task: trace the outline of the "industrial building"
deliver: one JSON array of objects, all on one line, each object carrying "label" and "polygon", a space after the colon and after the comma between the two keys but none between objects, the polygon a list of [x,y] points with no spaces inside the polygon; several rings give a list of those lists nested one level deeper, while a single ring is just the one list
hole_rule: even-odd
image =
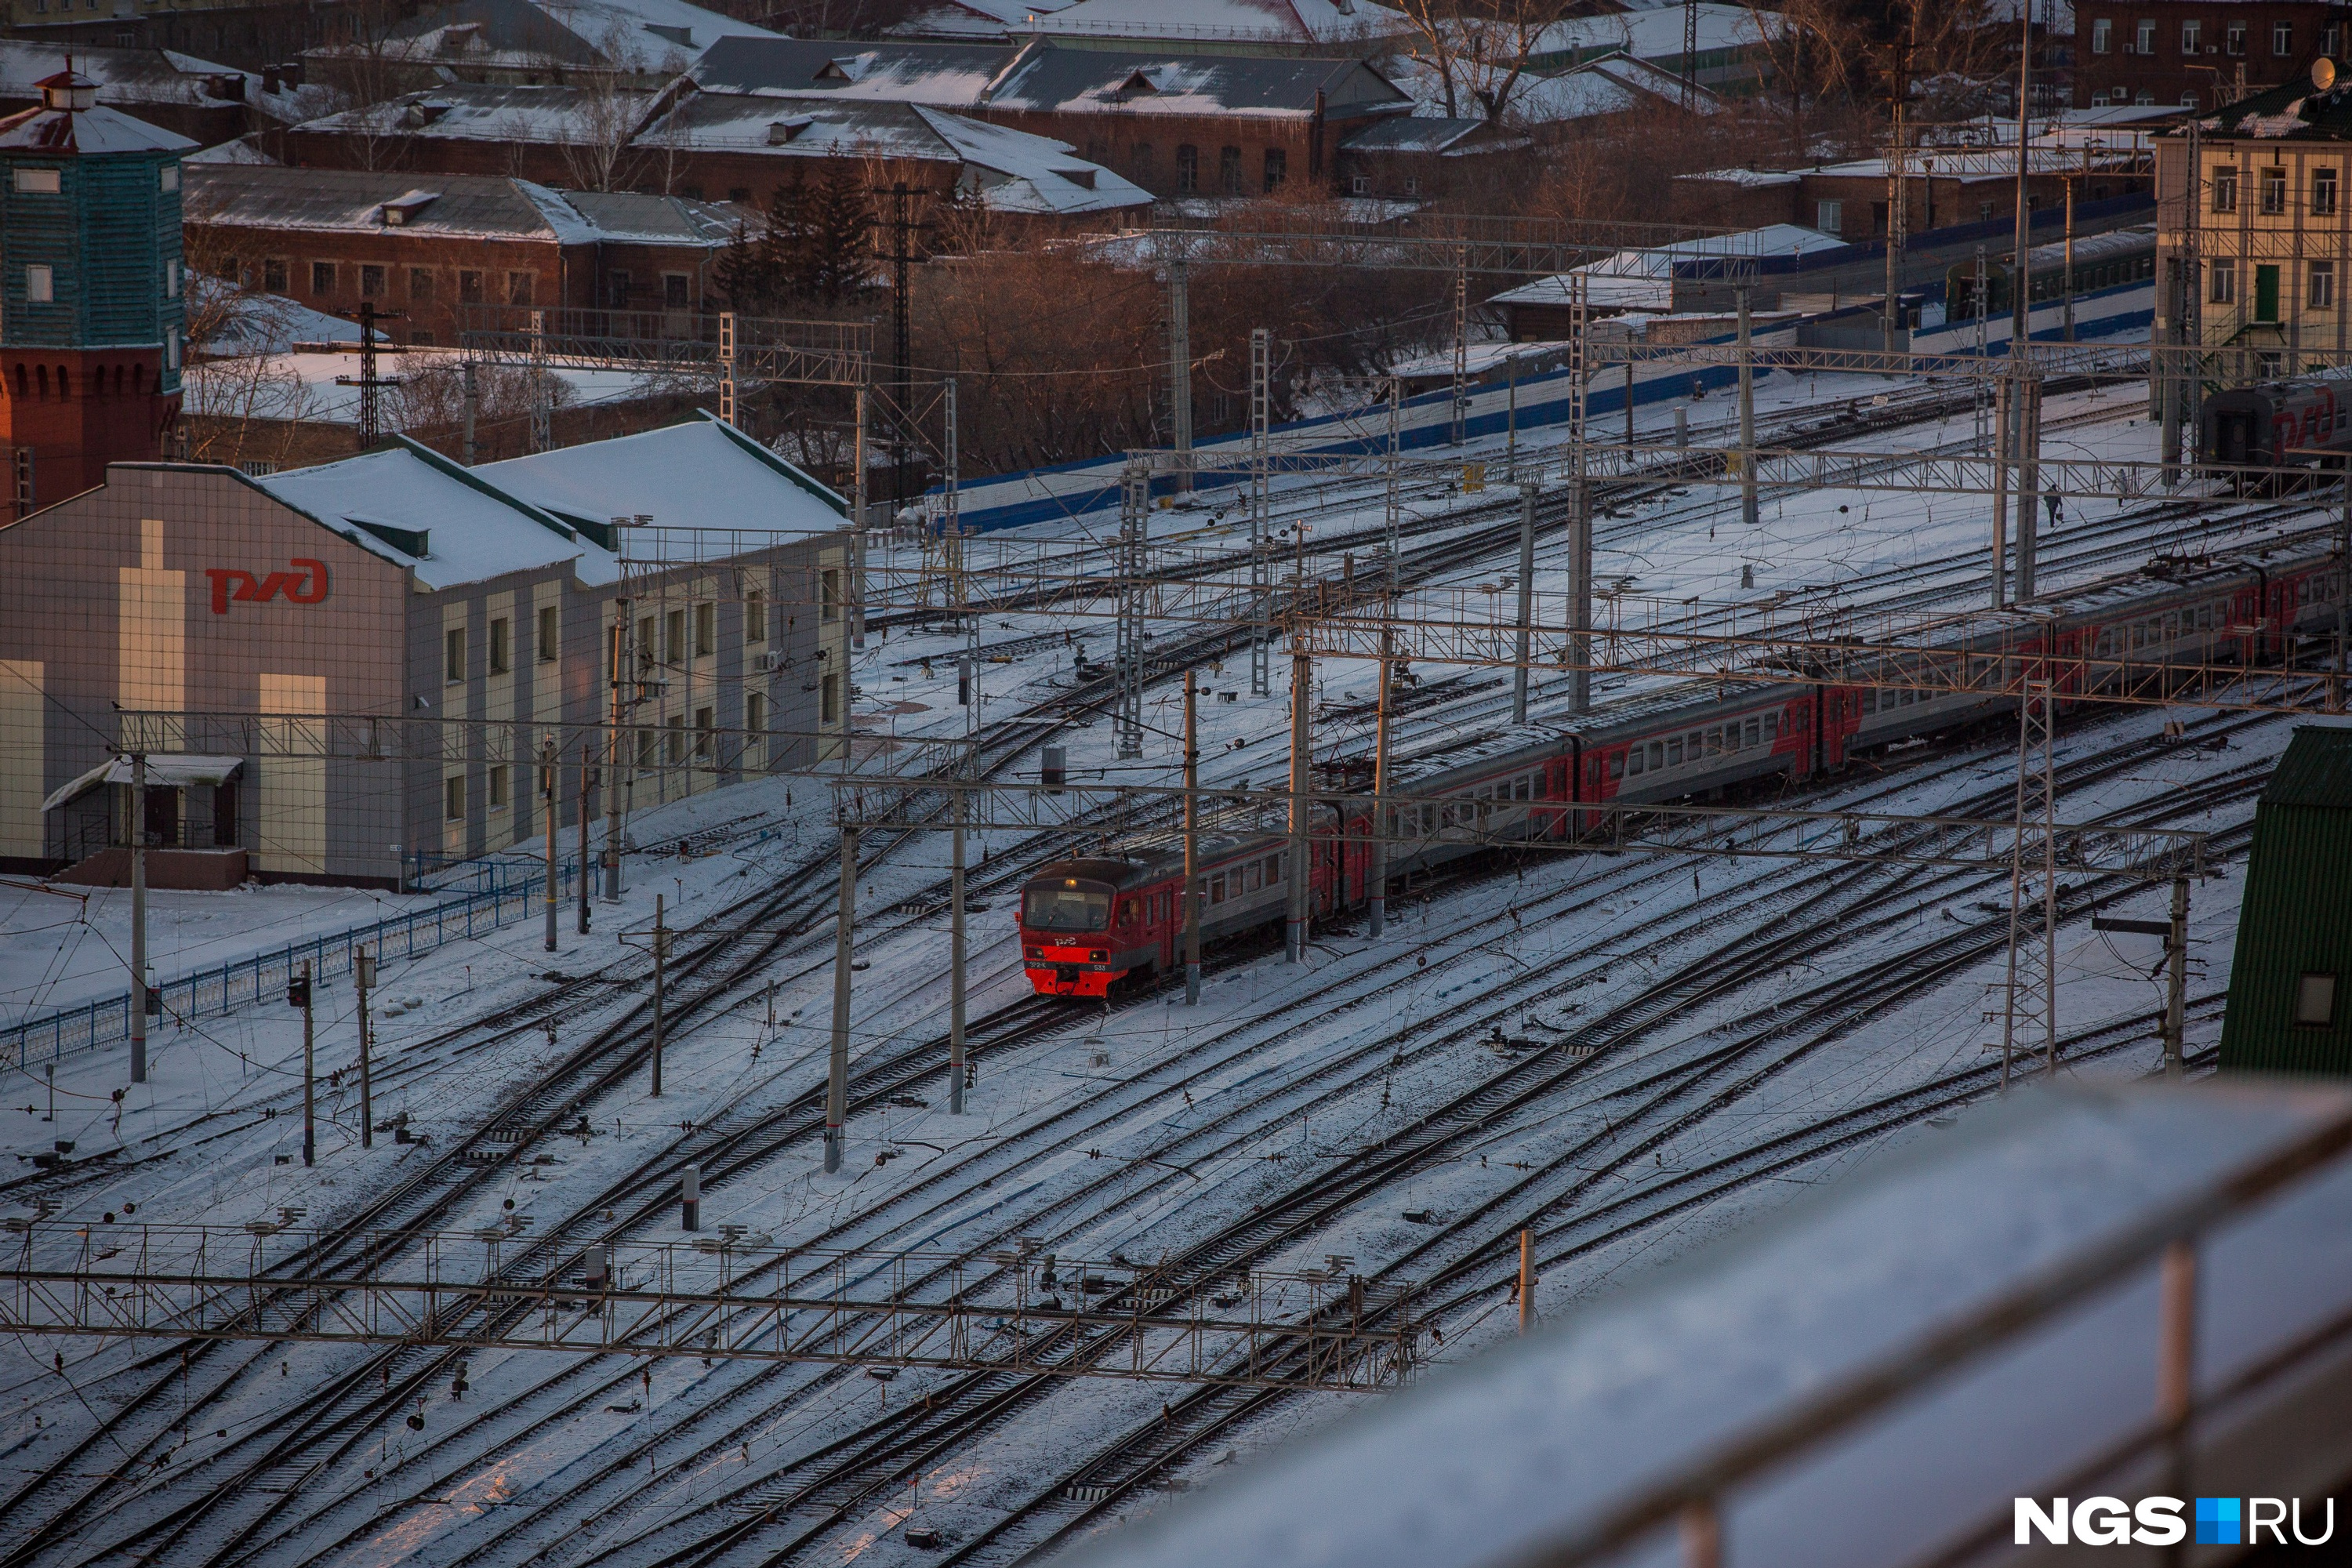
[{"label": "industrial building", "polygon": [[[619,635],[629,651],[621,788],[635,807],[832,754],[820,731],[846,732],[849,541],[843,499],[726,425],[704,416],[676,426],[467,469],[406,440],[339,462],[259,478],[209,464],[116,464],[101,486],[0,531],[0,865],[53,872],[125,841],[129,788],[105,773],[121,711],[403,717],[442,722],[443,752],[376,761],[247,754],[180,768],[186,780],[151,785],[147,823],[161,843],[229,862],[192,874],[197,886],[242,879],[397,885],[405,873],[533,840],[547,826],[520,722],[602,723],[614,713],[607,665]],[[576,823],[584,733],[563,751],[562,821]]]}]

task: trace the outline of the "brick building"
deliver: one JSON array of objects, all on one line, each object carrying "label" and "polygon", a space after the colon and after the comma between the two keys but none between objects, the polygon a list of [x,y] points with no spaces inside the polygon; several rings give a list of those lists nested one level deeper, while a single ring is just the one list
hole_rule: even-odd
[{"label": "brick building", "polygon": [[628,193],[562,192],[520,179],[232,164],[190,164],[186,234],[196,268],[336,316],[353,317],[364,302],[403,317],[387,328],[396,342],[445,345],[457,342],[460,306],[479,304],[699,311],[712,294],[711,268],[743,215],[719,205]]},{"label": "brick building", "polygon": [[2208,110],[2252,91],[2306,78],[2314,58],[2340,58],[2352,6],[2323,0],[2084,0],[2076,6],[2074,60],[2074,104],[2084,107],[2108,103],[2166,104]]},{"label": "brick building", "polygon": [[538,85],[599,79],[656,89],[685,70],[698,52],[728,36],[773,37],[767,29],[681,0],[447,0],[428,7],[403,5],[399,19],[377,37],[368,31],[376,15],[360,7],[346,11],[344,36],[305,51],[305,60],[319,79],[357,79],[372,89],[410,89],[452,81]]},{"label": "brick building", "polygon": [[[378,763],[251,754],[226,759],[229,774],[168,784],[150,822],[176,826],[178,845],[226,856],[261,879],[392,885],[398,856],[458,858],[534,840],[547,826],[530,761],[532,723],[606,720],[613,637],[625,626],[639,691],[616,783],[635,808],[817,759],[845,740],[850,554],[842,499],[714,419],[467,469],[404,441],[345,461],[257,479],[227,468],[165,463],[113,466],[103,486],[0,530],[0,866],[48,871],[121,839],[128,785],[67,789],[103,763],[120,710],[489,721],[453,731],[450,753]],[[650,519],[624,576],[614,518]],[[713,528],[689,553],[670,554],[662,524]],[[577,796],[565,792],[561,819],[577,822]]]}]

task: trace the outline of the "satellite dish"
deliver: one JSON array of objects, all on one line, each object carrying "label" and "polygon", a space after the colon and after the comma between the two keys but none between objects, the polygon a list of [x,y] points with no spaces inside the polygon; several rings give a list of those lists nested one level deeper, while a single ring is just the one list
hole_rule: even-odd
[{"label": "satellite dish", "polygon": [[2323,92],[2328,91],[2335,86],[2338,75],[2337,68],[2332,60],[2323,56],[2315,59],[2311,65],[2310,76],[2315,89]]}]

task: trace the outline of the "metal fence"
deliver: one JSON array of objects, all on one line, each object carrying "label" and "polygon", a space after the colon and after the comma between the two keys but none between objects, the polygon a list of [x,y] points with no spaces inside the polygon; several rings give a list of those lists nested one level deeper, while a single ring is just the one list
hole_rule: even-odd
[{"label": "metal fence", "polygon": [[[511,881],[492,875],[488,887],[413,912],[297,942],[281,948],[162,982],[154,988],[152,1007],[165,1023],[223,1016],[274,996],[282,999],[287,983],[305,959],[318,978],[350,973],[355,950],[369,949],[383,960],[414,959],[450,942],[480,936],[541,910],[542,874]],[[0,1066],[26,1066],[129,1039],[132,1001],[127,993],[0,1028]],[[559,866],[559,900],[575,885],[576,866]]]}]

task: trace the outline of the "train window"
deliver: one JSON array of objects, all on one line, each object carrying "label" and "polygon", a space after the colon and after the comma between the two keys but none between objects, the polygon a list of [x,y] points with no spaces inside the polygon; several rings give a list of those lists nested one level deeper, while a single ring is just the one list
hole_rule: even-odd
[{"label": "train window", "polygon": [[1638,775],[1645,771],[1645,759],[1646,748],[1639,744],[1630,746],[1623,764],[1623,774]]},{"label": "train window", "polygon": [[1524,775],[1517,780],[1515,795],[1517,799],[1526,801],[1535,798],[1535,788],[1532,775]]},{"label": "train window", "polygon": [[1277,854],[1266,857],[1263,862],[1265,880],[1269,885],[1278,885],[1283,878],[1284,856]]},{"label": "train window", "polygon": [[1226,895],[1227,880],[1225,873],[1218,873],[1208,879],[1208,901],[1213,904],[1220,904],[1225,900]]},{"label": "train window", "polygon": [[1263,868],[1260,863],[1254,861],[1242,870],[1240,890],[1244,892],[1259,890],[1263,885]]},{"label": "train window", "polygon": [[1033,888],[1028,891],[1024,923],[1031,929],[1045,931],[1089,931],[1107,929],[1110,905],[1108,894],[1070,887],[1055,888]]},{"label": "train window", "polygon": [[[1668,759],[1668,747],[1665,742],[1654,741],[1647,743],[1648,766],[1650,770],[1655,771],[1666,765]],[[1679,761],[1678,747],[1674,760]]]},{"label": "train window", "polygon": [[[1613,781],[1622,779],[1628,771],[1628,759],[1626,754],[1622,752],[1610,755],[1607,760],[1608,777]],[[1638,754],[1635,754],[1633,771],[1638,772]]]},{"label": "train window", "polygon": [[1780,716],[1777,711],[1766,713],[1763,721],[1763,742],[1769,745],[1775,742],[1779,733]]},{"label": "train window", "polygon": [[1665,742],[1665,763],[1669,766],[1679,764],[1683,760],[1684,744],[1681,737],[1675,737]]},{"label": "train window", "polygon": [[1759,718],[1752,716],[1744,721],[1743,731],[1744,744],[1750,747],[1759,744],[1761,740],[1761,723]]}]

